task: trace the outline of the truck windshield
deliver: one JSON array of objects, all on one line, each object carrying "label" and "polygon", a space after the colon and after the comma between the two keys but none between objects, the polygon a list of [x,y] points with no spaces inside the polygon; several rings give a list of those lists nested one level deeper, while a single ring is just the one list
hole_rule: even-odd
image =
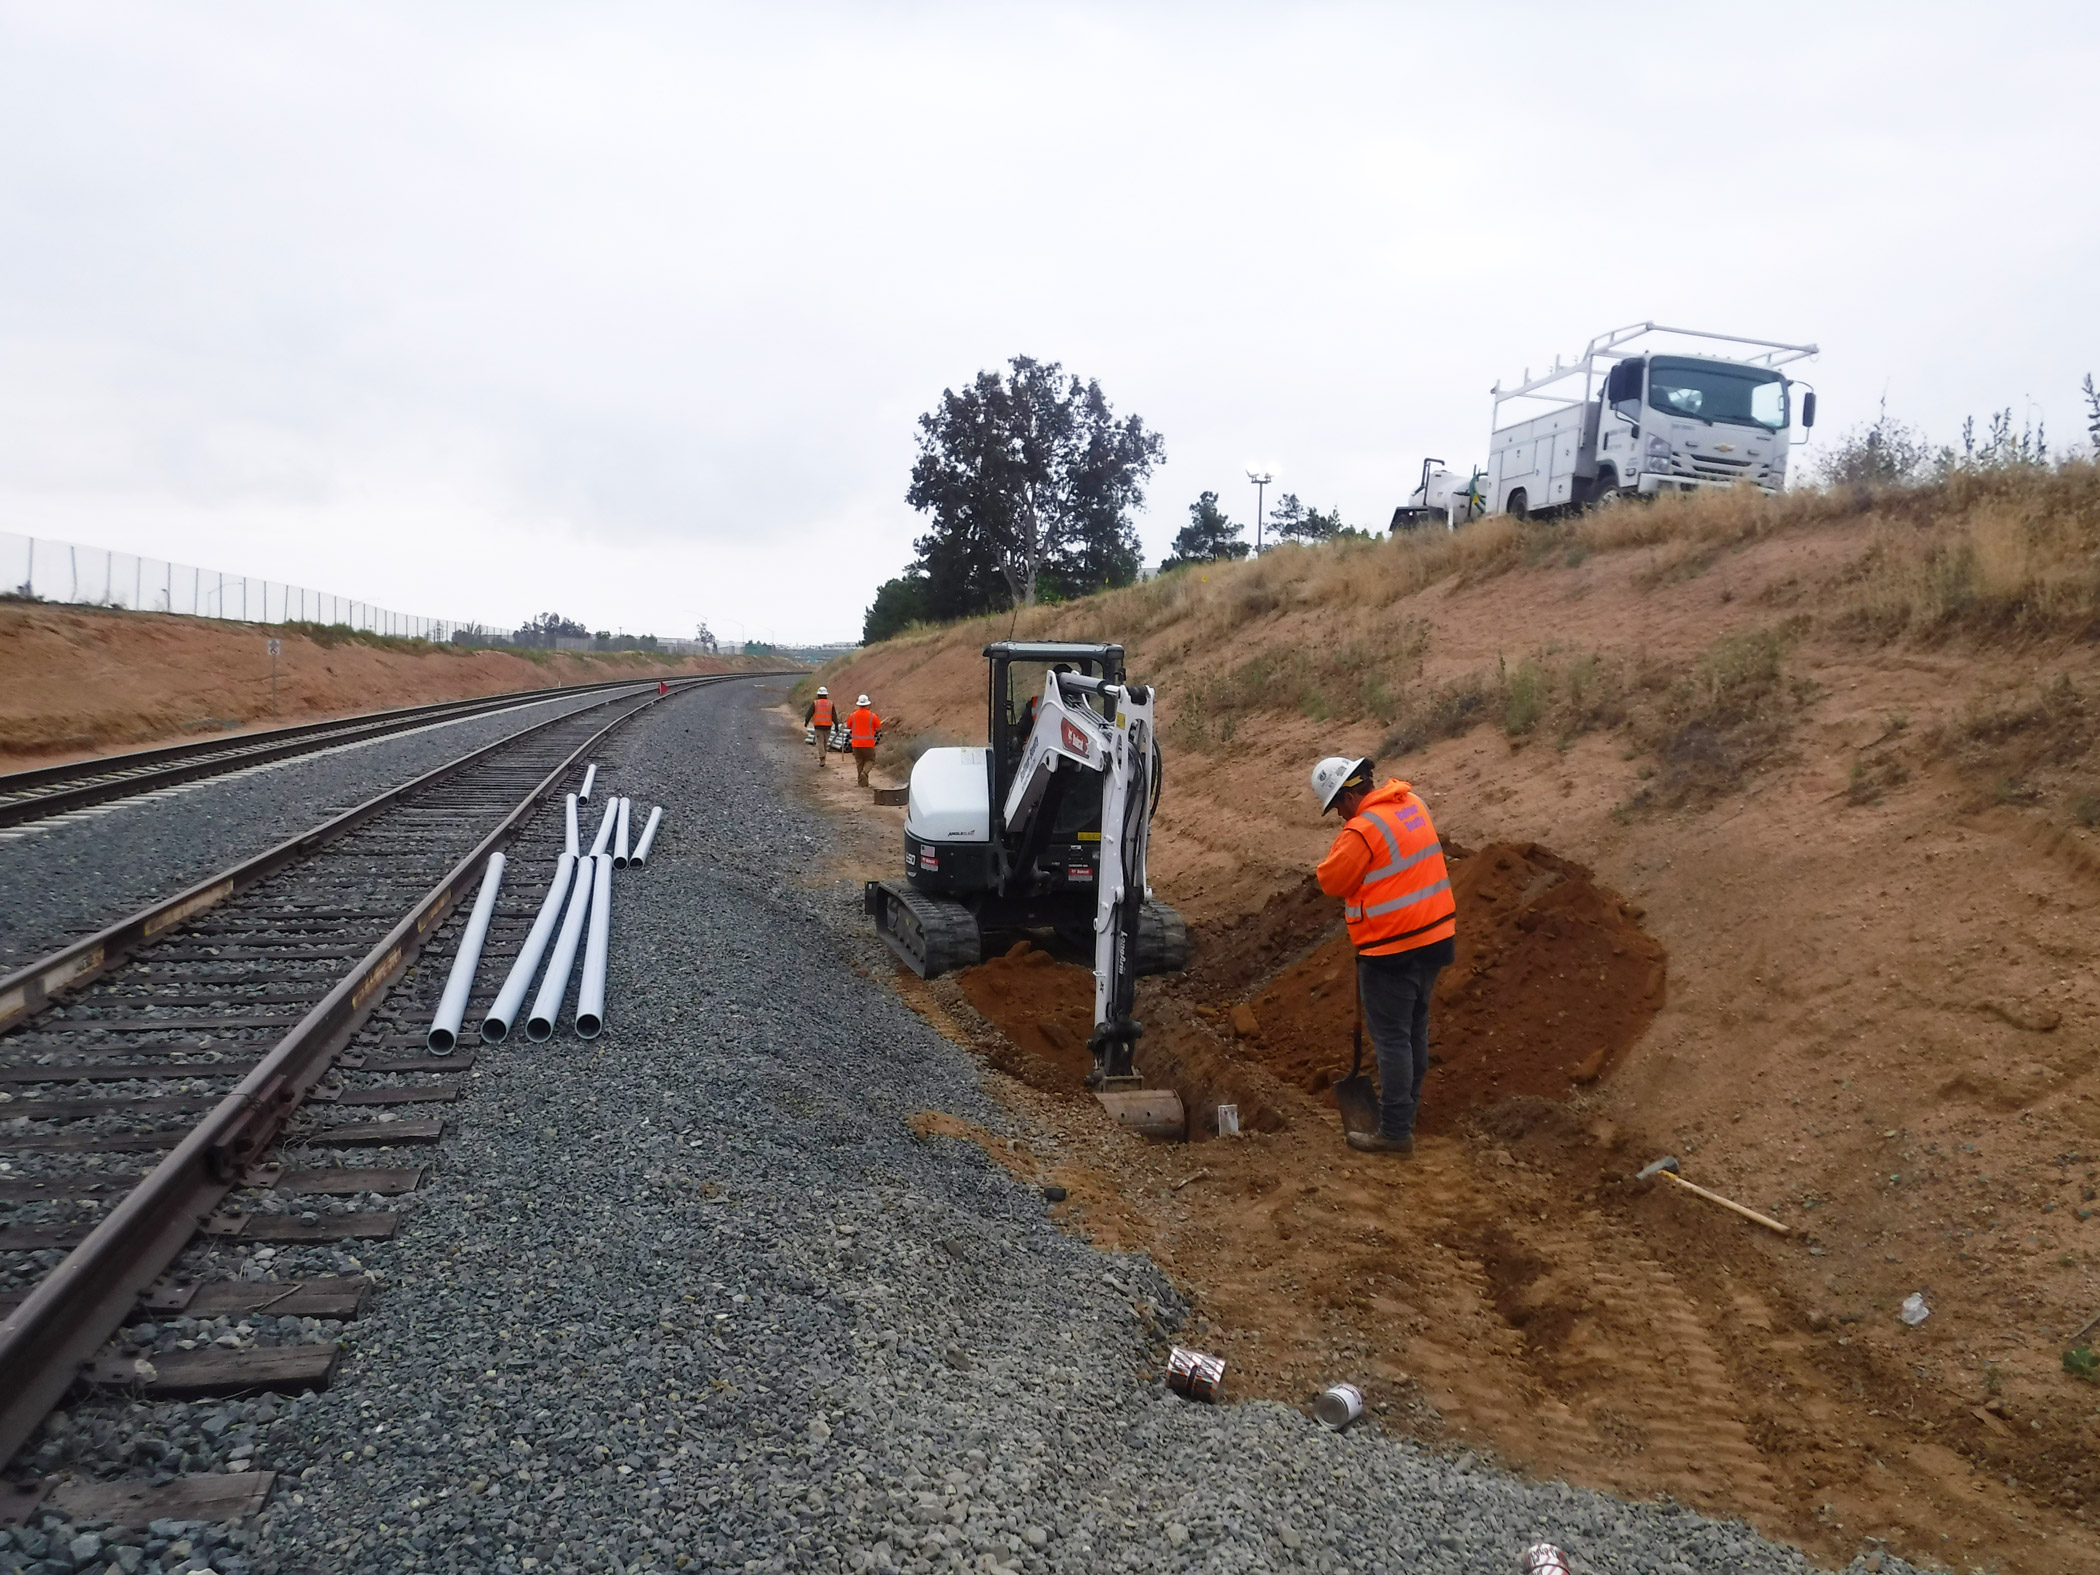
[{"label": "truck windshield", "polygon": [[1730,364],[1697,360],[1655,357],[1650,362],[1649,403],[1657,410],[1706,421],[1758,427],[1773,431],[1785,429],[1788,419],[1786,384],[1780,373]]}]

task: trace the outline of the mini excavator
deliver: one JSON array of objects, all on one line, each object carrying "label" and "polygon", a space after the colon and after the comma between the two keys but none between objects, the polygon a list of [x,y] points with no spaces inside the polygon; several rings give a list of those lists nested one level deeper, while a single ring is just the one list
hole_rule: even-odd
[{"label": "mini excavator", "polygon": [[1152,688],[1125,682],[1121,645],[995,642],[983,648],[989,667],[988,745],[927,750],[911,771],[905,832],[905,880],[868,883],[864,906],[893,952],[923,978],[975,964],[1013,939],[1049,931],[1075,950],[1091,947],[1095,971],[1094,1066],[1086,1082],[1099,1094],[1139,1089],[1132,1054],[1143,1028],[1132,1017],[1136,978],[1186,967],[1187,929],[1177,912],[1152,897],[1145,882],[1149,828],[1163,785]]}]

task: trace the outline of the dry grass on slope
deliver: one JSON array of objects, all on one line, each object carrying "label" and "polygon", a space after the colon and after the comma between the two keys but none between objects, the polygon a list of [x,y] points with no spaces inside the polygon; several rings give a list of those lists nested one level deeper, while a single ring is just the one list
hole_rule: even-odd
[{"label": "dry grass on slope", "polygon": [[[1675,807],[1712,799],[1779,752],[1812,691],[1786,668],[1788,653],[1810,637],[1853,645],[2084,640],[2100,632],[2100,466],[2080,461],[2056,469],[1966,473],[1929,487],[1794,492],[1770,498],[1746,489],[1620,503],[1564,524],[1494,518],[1462,530],[1315,546],[1285,545],[1256,560],[1193,567],[1075,602],[917,630],[834,664],[826,674],[971,660],[983,642],[1001,637],[1122,641],[1136,669],[1164,687],[1163,715],[1174,743],[1201,753],[1227,748],[1248,722],[1283,717],[1374,727],[1380,756],[1394,759],[1491,722],[1515,740],[1617,733],[1651,762],[1629,806]],[[1617,573],[1635,596],[1665,605],[1718,566],[1790,537],[1822,546],[1801,573],[1763,590],[1747,626],[1723,634],[1700,650],[1652,654],[1637,618],[1578,649],[1538,628],[1497,659],[1457,671],[1438,659],[1439,626],[1474,617],[1478,597],[1508,578],[1578,568]]]}]

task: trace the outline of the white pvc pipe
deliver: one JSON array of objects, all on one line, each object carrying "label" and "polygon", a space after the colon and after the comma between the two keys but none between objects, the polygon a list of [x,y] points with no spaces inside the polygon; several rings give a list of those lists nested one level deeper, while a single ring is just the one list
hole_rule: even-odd
[{"label": "white pvc pipe", "polygon": [[588,764],[586,774],[578,797],[583,800],[589,800],[597,769],[597,764],[593,762]]},{"label": "white pvc pipe", "polygon": [[571,857],[580,855],[578,795],[572,793],[566,796],[566,839],[565,852]]},{"label": "white pvc pipe", "polygon": [[629,858],[630,867],[643,866],[650,851],[663,815],[662,806],[654,806],[651,811],[640,838]]},{"label": "white pvc pipe", "polygon": [[605,812],[599,824],[592,843],[587,851],[593,857],[608,851],[610,840],[617,818],[619,802],[618,797],[605,800]]},{"label": "white pvc pipe", "polygon": [[579,1037],[588,1040],[598,1036],[604,1024],[612,885],[613,860],[602,857],[595,860],[596,878],[589,920],[589,929],[575,1018],[575,1027]]},{"label": "white pvc pipe", "polygon": [[526,1023],[527,1036],[536,1042],[550,1038],[569,984],[591,901],[596,855],[579,865],[560,933],[552,949],[546,971]]},{"label": "white pvc pipe", "polygon": [[579,860],[566,852],[559,860],[555,874],[534,923],[496,999],[481,1025],[482,1040],[492,1044],[503,1042],[514,1023],[559,918]]},{"label": "white pvc pipe", "polygon": [[613,841],[613,860],[615,869],[624,869],[629,861],[629,837],[632,800],[624,796],[620,799],[617,823]]},{"label": "white pvc pipe", "polygon": [[461,939],[459,948],[428,1035],[427,1045],[434,1053],[447,1054],[455,1048],[506,863],[505,856],[498,851],[490,856],[481,888]]}]

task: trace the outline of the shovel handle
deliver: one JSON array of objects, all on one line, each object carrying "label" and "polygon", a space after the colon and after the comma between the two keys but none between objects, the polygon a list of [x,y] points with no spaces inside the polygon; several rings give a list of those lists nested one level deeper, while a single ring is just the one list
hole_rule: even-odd
[{"label": "shovel handle", "polygon": [[1350,1075],[1352,1079],[1360,1074],[1362,1065],[1362,1016],[1360,972],[1352,959],[1352,975],[1354,1010],[1352,1032],[1354,1053]]},{"label": "shovel handle", "polygon": [[1791,1227],[1690,1182],[1674,1172],[1666,1170],[1658,1173],[1674,1184],[1746,1219],[1782,1235],[1791,1235]]}]

